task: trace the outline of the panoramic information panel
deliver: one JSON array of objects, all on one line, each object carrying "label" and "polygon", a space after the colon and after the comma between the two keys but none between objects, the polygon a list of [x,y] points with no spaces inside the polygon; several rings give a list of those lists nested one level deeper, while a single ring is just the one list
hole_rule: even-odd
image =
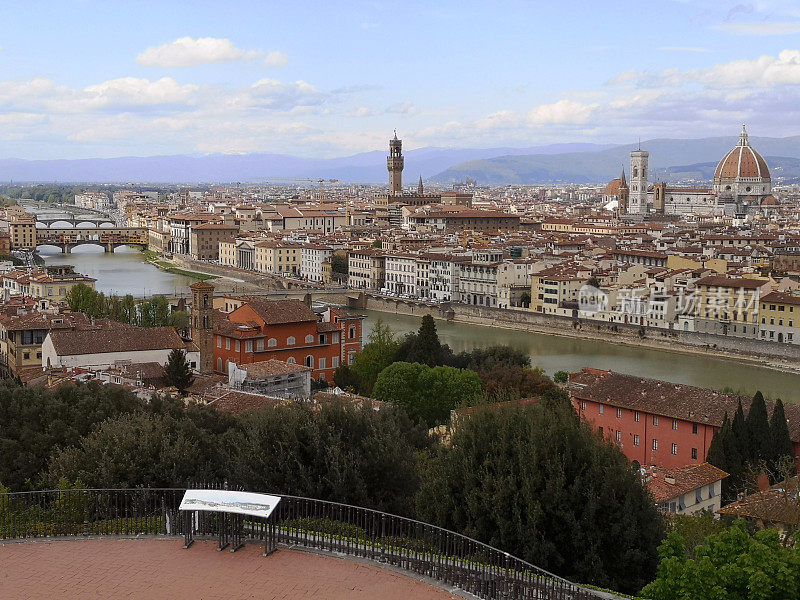
[{"label": "panoramic information panel", "polygon": [[199,510],[234,513],[260,517],[268,518],[280,501],[279,497],[264,494],[229,490],[195,489],[189,489],[185,493],[180,506],[180,510]]}]

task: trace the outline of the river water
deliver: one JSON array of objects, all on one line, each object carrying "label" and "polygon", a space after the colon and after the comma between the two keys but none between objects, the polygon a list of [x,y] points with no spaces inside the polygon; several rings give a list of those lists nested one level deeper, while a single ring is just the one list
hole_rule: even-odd
[{"label": "river water", "polygon": [[[625,346],[596,341],[437,320],[436,325],[441,342],[450,345],[456,352],[501,344],[506,344],[527,352],[532,358],[533,365],[543,369],[550,375],[560,370],[573,372],[585,367],[604,369],[651,378],[717,389],[729,388],[750,395],[759,390],[770,399],[781,398],[785,401],[800,402],[800,374],[785,372],[755,365],[707,356],[699,356]],[[365,342],[376,320],[380,318],[398,334],[418,330],[420,323],[419,317],[365,310],[360,312],[367,315],[364,330]]]},{"label": "river water", "polygon": [[62,254],[59,248],[48,246],[39,246],[39,253],[45,261],[45,265],[73,265],[78,273],[97,279],[96,289],[107,294],[125,295],[130,294],[136,297],[143,297],[160,294],[173,295],[189,293],[188,286],[197,281],[189,277],[170,273],[161,270],[146,261],[143,253],[135,248],[125,246],[117,248],[114,253],[106,253],[98,246],[85,245],[76,247],[70,254]]}]

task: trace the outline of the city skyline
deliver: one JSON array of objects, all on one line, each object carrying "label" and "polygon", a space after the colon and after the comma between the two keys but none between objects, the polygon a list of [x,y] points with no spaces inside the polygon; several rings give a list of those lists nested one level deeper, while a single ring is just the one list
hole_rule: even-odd
[{"label": "city skyline", "polygon": [[502,8],[478,3],[407,3],[365,2],[343,5],[317,3],[300,7],[236,1],[223,13],[210,3],[162,5],[86,1],[32,6],[16,2],[4,8],[6,31],[0,42],[0,158],[43,159],[184,154],[268,152],[324,158],[384,149],[392,129],[398,129],[408,149],[430,146],[474,147],[527,146],[565,142],[627,143],[639,138],[724,136],[745,121],[756,136],[799,135],[800,96],[800,3],[662,2],[639,5],[619,1],[600,5],[504,2]]}]

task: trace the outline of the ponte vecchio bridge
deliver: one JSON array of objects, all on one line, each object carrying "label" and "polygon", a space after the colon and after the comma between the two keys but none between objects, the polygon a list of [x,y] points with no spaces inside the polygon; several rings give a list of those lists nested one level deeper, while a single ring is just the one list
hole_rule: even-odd
[{"label": "ponte vecchio bridge", "polygon": [[148,233],[146,228],[140,227],[95,227],[91,228],[70,228],[46,229],[36,228],[36,244],[56,246],[62,249],[62,253],[70,253],[72,249],[77,246],[89,244],[103,247],[106,252],[113,252],[118,246],[135,246],[146,248],[148,243]]}]

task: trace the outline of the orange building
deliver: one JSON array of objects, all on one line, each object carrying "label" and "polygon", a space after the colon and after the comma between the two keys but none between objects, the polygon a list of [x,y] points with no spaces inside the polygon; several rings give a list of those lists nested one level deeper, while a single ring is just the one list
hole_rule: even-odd
[{"label": "orange building", "polygon": [[[636,461],[641,466],[655,466],[677,468],[706,462],[708,450],[715,432],[721,428],[726,414],[732,419],[740,399],[746,416],[752,399],[701,388],[595,369],[585,368],[571,375],[568,387],[572,403],[579,416],[605,437],[615,443],[631,462]],[[788,403],[784,406],[795,457],[800,456],[800,405]],[[767,410],[770,415],[775,403],[767,401]]]},{"label": "orange building", "polygon": [[312,378],[332,381],[334,371],[342,364],[350,364],[361,349],[362,327],[363,316],[350,315],[341,310],[330,308],[319,316],[300,300],[283,300],[275,301],[251,299],[228,314],[217,313],[214,325],[214,372],[226,374],[230,362],[240,365],[274,359],[289,363],[305,365],[313,369]]}]

